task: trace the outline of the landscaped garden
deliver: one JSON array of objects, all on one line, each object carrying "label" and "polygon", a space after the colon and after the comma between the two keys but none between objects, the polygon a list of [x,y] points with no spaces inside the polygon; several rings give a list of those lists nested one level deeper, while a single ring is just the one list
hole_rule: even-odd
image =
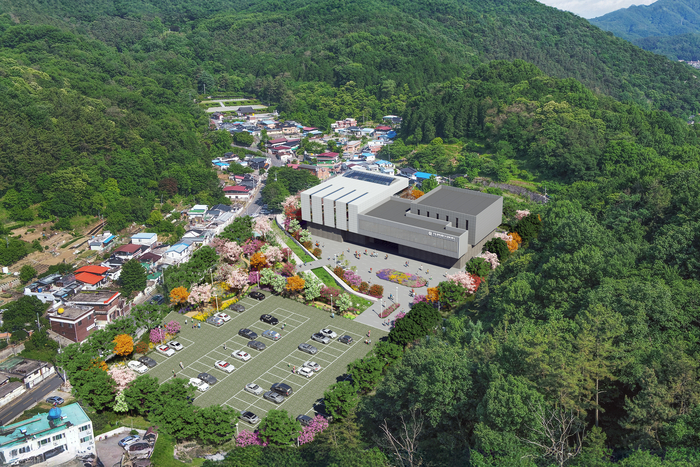
[{"label": "landscaped garden", "polygon": [[414,288],[424,287],[427,283],[426,279],[420,276],[413,274],[389,268],[379,270],[375,275],[381,279],[382,279],[402,285],[407,287]]}]

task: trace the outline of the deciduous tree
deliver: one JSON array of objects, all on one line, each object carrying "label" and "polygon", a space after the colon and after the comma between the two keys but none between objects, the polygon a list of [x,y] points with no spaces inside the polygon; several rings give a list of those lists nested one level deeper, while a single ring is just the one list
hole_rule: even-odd
[{"label": "deciduous tree", "polygon": [[335,421],[340,421],[347,417],[357,404],[358,400],[357,388],[349,381],[341,381],[330,386],[324,393],[324,404],[325,408]]},{"label": "deciduous tree", "polygon": [[129,355],[133,352],[134,348],[133,339],[130,335],[125,334],[121,334],[116,336],[114,340],[115,346],[113,351],[116,355],[123,356]]},{"label": "deciduous tree", "polygon": [[275,446],[287,446],[293,443],[299,436],[301,429],[300,423],[290,417],[286,410],[270,410],[260,423],[259,433],[261,438],[270,445]]}]

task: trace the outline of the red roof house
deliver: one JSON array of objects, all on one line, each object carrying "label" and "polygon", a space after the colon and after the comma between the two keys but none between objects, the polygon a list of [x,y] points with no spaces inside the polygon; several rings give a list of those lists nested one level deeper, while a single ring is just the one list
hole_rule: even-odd
[{"label": "red roof house", "polygon": [[75,271],[76,275],[78,273],[89,273],[97,275],[102,275],[109,271],[109,268],[101,266],[95,265],[88,265],[80,268]]}]

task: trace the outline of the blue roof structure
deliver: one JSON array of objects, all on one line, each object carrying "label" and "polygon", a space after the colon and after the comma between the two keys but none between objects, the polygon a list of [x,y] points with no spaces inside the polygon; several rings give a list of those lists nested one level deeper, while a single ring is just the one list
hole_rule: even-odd
[{"label": "blue roof structure", "polygon": [[414,174],[416,178],[423,179],[429,179],[430,177],[435,175],[436,174],[432,174],[423,172],[417,172]]},{"label": "blue roof structure", "polygon": [[110,236],[106,238],[103,242],[105,244],[106,244],[112,241],[115,237],[115,235],[110,235]]},{"label": "blue roof structure", "polygon": [[25,444],[25,439],[39,438],[63,431],[68,428],[65,423],[70,422],[71,426],[80,426],[90,422],[89,418],[79,404],[76,403],[63,407],[63,409],[53,408],[47,413],[39,414],[29,419],[9,425],[3,427],[0,437],[0,445],[4,449],[15,444]]},{"label": "blue roof structure", "polygon": [[158,235],[155,233],[149,233],[143,232],[141,233],[137,233],[130,238],[135,239],[144,239],[149,240],[147,239],[152,239]]},{"label": "blue roof structure", "polygon": [[185,251],[189,246],[188,244],[180,243],[179,243],[170,247],[166,252],[166,253],[170,252],[181,253]]}]

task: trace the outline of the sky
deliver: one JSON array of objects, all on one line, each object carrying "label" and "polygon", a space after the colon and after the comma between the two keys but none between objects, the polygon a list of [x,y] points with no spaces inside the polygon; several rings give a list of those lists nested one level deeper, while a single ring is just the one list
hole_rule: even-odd
[{"label": "sky", "polygon": [[615,10],[628,7],[632,5],[649,5],[657,0],[538,0],[545,4],[559,9],[569,11],[585,18],[592,18],[600,16]]}]

